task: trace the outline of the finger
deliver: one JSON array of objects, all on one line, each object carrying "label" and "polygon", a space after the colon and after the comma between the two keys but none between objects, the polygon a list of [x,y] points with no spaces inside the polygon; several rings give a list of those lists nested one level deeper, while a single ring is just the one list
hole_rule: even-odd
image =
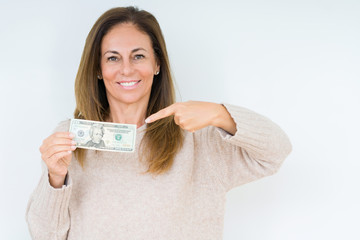
[{"label": "finger", "polygon": [[76,142],[70,139],[63,139],[65,138],[60,139],[56,138],[58,139],[55,139],[51,142],[41,145],[39,149],[41,153],[42,154],[43,154],[49,151],[52,147],[59,146],[76,146]]},{"label": "finger", "polygon": [[66,145],[70,146],[72,145],[76,145],[76,142],[73,140],[65,138],[57,138],[53,139],[50,143],[49,141],[48,146],[57,145]]},{"label": "finger", "polygon": [[39,149],[41,153],[45,152],[53,145],[76,145],[76,142],[72,140],[74,136],[74,134],[67,132],[58,132],[53,134],[44,140],[42,145],[41,145]]},{"label": "finger", "polygon": [[76,148],[76,146],[57,145],[55,145],[53,146],[52,146],[43,154],[42,155],[43,160],[46,161],[46,160],[51,158],[54,155],[58,153],[63,152],[74,151]]},{"label": "finger", "polygon": [[184,130],[189,131],[188,128],[189,130],[189,124],[187,120],[186,122],[183,118],[179,118],[181,117],[175,115],[174,118],[174,122]]},{"label": "finger", "polygon": [[49,139],[59,138],[72,139],[74,136],[74,134],[70,132],[56,132],[50,136]]},{"label": "finger", "polygon": [[178,125],[181,126],[179,127],[186,131],[193,133],[198,130],[198,129],[187,127],[189,126],[181,125],[182,124]]},{"label": "finger", "polygon": [[56,162],[60,160],[61,158],[61,162],[65,165],[67,166],[70,165],[71,159],[71,157],[69,160],[65,158],[72,153],[71,151],[67,151],[65,152],[60,152],[55,154],[51,157],[53,162]]},{"label": "finger", "polygon": [[146,123],[150,123],[166,117],[173,115],[175,112],[175,105],[173,104],[159,111],[158,112],[151,115],[145,120]]},{"label": "finger", "polygon": [[49,172],[51,169],[55,169],[57,168],[61,165],[63,165],[67,167],[70,165],[71,159],[70,154],[71,156],[71,152],[59,152],[61,153],[54,154],[51,158],[46,161],[45,162],[49,169]]},{"label": "finger", "polygon": [[[199,129],[199,125],[189,120],[179,119],[177,125],[179,125],[182,129],[193,133]],[[176,118],[175,116],[174,120]]]}]

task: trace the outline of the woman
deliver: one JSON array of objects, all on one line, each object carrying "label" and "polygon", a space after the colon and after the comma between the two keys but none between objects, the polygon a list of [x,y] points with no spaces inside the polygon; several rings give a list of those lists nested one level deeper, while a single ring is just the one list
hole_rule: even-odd
[{"label": "woman", "polygon": [[165,43],[158,23],[150,13],[130,7],[110,9],[99,18],[88,35],[75,83],[76,106],[74,118],[119,123],[138,124],[135,153],[121,153],[76,149],[72,134],[68,132],[69,121],[61,122],[53,134],[46,138],[40,148],[42,156],[43,174],[38,185],[29,200],[26,216],[32,239],[215,239],[222,239],[225,200],[226,194],[230,189],[276,172],[291,150],[291,145],[285,133],[274,123],[262,116],[244,108],[226,104],[193,101],[176,104]]}]

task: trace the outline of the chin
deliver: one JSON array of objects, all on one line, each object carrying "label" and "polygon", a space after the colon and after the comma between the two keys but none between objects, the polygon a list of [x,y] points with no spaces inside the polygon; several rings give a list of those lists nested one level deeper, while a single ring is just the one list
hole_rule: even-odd
[{"label": "chin", "polygon": [[144,101],[144,97],[130,97],[126,98],[118,98],[116,102],[127,104],[133,104],[140,103]]}]

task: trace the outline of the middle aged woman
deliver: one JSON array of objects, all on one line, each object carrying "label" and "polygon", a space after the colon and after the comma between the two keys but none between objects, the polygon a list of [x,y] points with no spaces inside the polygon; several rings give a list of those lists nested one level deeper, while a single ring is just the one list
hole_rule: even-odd
[{"label": "middle aged woman", "polygon": [[76,107],[74,118],[119,123],[137,124],[136,149],[134,153],[122,153],[76,149],[72,134],[68,132],[69,120],[60,123],[53,134],[45,139],[41,147],[43,173],[39,183],[29,200],[26,216],[32,239],[123,239],[187,239],[222,239],[224,212],[226,193],[233,188],[276,172],[291,150],[291,145],[285,133],[269,119],[242,107],[226,104],[193,101],[176,103],[166,47],[158,22],[150,13],[131,7],[110,9],[99,18],[88,35],[75,83]]}]

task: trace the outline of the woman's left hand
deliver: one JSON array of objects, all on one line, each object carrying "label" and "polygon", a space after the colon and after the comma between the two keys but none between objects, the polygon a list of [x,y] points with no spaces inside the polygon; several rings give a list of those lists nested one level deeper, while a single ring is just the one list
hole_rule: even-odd
[{"label": "woman's left hand", "polygon": [[182,102],[175,103],[167,107],[148,117],[145,121],[146,123],[150,123],[169,116],[174,115],[174,122],[178,125],[183,129],[191,132],[195,132],[195,131],[210,125],[214,126],[219,127],[230,133],[234,135],[236,131],[236,125],[229,113],[223,105],[215,103],[208,102],[192,101]]}]

